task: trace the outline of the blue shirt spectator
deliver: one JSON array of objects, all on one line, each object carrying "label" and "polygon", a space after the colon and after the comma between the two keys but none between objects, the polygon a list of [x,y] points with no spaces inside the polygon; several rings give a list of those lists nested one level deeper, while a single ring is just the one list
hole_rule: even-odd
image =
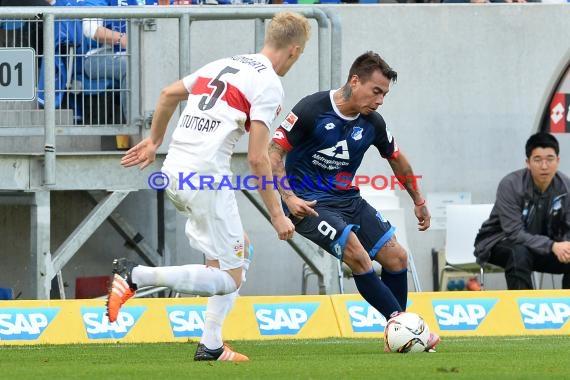
[{"label": "blue shirt spectator", "polygon": [[[126,52],[128,41],[127,32],[127,23],[125,19],[114,19],[86,18],[81,21],[83,34],[86,39],[83,48],[85,55],[83,66],[84,75],[90,79],[111,79],[116,82],[120,83],[121,93],[121,107],[123,116],[127,121],[127,91],[127,70],[128,64]],[[126,6],[157,5],[157,0],[86,0],[80,5],[101,7],[106,6]]]}]

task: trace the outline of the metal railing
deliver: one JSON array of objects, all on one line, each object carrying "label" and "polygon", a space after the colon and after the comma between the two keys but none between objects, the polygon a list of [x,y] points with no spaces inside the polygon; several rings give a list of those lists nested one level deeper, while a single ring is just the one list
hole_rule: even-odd
[{"label": "metal railing", "polygon": [[307,18],[316,20],[318,27],[318,45],[319,89],[324,89],[340,85],[340,70],[338,66],[341,56],[340,23],[338,15],[333,11],[324,7],[305,6],[295,7],[264,6],[260,7],[248,6],[226,6],[212,7],[190,6],[145,6],[138,7],[7,7],[2,9],[2,20],[29,20],[41,18],[43,27],[43,50],[42,61],[44,73],[43,90],[43,108],[44,118],[42,127],[26,128],[0,128],[0,136],[43,136],[44,174],[44,186],[48,187],[55,184],[56,134],[68,136],[141,135],[143,124],[148,123],[141,111],[140,68],[141,47],[138,38],[129,38],[128,88],[121,90],[129,94],[128,119],[125,125],[112,124],[108,125],[95,124],[56,126],[56,89],[56,71],[55,63],[57,54],[55,40],[55,26],[57,21],[61,20],[89,18],[116,19],[129,19],[130,33],[144,23],[152,23],[154,19],[178,19],[179,67],[180,78],[190,71],[190,30],[192,22],[211,20],[256,20],[255,29],[255,45],[258,49],[262,44],[265,31],[263,21],[270,18],[276,13],[285,9],[303,14]]}]

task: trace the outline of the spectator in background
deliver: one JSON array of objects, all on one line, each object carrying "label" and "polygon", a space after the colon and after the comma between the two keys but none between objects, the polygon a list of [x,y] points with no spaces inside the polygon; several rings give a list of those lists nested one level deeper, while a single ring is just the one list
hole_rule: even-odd
[{"label": "spectator in background", "polygon": [[561,288],[570,289],[570,178],[558,170],[560,160],[558,140],[552,135],[541,131],[531,136],[526,142],[526,168],[515,171],[504,177],[499,184],[496,196],[496,200],[489,219],[484,222],[475,240],[475,255],[479,263],[483,264],[488,262],[504,268],[508,290],[533,289],[531,275],[533,271],[557,274],[564,274]]},{"label": "spectator in background", "polygon": [[[30,47],[34,49],[37,55],[43,55],[43,28],[41,20],[41,15],[36,15],[35,19],[25,22],[20,20],[6,19],[0,23],[0,47]],[[41,7],[53,5],[56,0],[0,0],[0,6],[32,6]]]},{"label": "spectator in background", "polygon": [[[126,54],[128,41],[127,32],[127,24],[126,20],[90,18],[85,18],[82,22],[83,34],[86,39],[86,47],[84,47],[85,57],[83,63],[83,67],[84,75],[90,79],[111,79],[119,83],[122,90],[121,103],[122,116],[127,120],[127,111],[128,97],[124,95],[127,88],[127,76],[128,58]],[[157,0],[86,0],[78,5],[85,6],[95,6],[99,7],[108,6],[126,6],[149,5],[157,5]]]}]

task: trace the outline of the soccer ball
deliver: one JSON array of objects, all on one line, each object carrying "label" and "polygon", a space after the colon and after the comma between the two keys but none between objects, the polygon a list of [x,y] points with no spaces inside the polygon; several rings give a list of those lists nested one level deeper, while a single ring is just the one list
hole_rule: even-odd
[{"label": "soccer ball", "polygon": [[421,316],[415,313],[407,312],[402,312],[389,320],[385,328],[384,333],[385,343],[391,352],[405,353],[414,352],[423,352],[427,349],[427,344],[430,333],[427,324]]}]

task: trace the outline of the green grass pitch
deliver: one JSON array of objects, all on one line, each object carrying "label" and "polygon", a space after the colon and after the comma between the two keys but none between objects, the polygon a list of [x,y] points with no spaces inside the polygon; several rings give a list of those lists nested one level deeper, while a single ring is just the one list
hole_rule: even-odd
[{"label": "green grass pitch", "polygon": [[244,363],[216,362],[196,362],[192,360],[196,345],[194,342],[184,343],[137,344],[119,343],[115,344],[12,346],[0,346],[0,371],[2,379],[122,379],[157,379],[161,380],[186,379],[324,379],[332,380],[353,379],[520,379],[570,379],[570,336],[537,336],[528,337],[443,337],[436,353],[396,354],[383,354],[383,341],[374,339],[275,340],[269,341],[241,341],[231,342],[233,348],[249,356],[251,361]]}]

